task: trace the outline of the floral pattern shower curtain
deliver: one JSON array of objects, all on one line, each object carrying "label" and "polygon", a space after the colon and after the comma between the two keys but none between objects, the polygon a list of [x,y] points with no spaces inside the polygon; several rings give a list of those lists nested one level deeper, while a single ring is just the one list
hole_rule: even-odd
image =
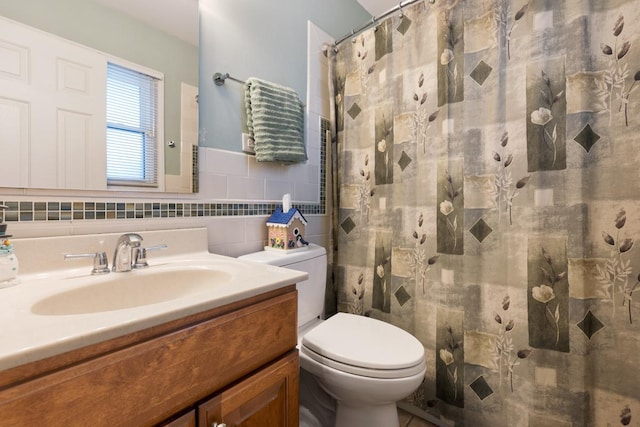
[{"label": "floral pattern shower curtain", "polygon": [[427,358],[426,381],[408,401],[447,422],[460,426],[591,426],[640,425],[640,258],[636,243],[640,237],[640,139],[640,1],[436,0],[435,5],[420,1],[340,45],[333,62],[339,181],[338,249],[336,262],[339,310],[383,319],[413,333],[424,345]]}]

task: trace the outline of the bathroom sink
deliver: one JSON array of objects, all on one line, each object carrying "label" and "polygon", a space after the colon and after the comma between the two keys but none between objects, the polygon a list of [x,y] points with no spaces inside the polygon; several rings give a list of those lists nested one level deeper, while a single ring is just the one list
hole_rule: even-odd
[{"label": "bathroom sink", "polygon": [[[112,273],[107,276],[91,277],[88,284],[73,289],[49,296],[36,302],[31,308],[32,313],[40,315],[72,315],[94,313],[121,310],[169,301],[209,291],[215,286],[229,282],[233,276],[229,273],[216,268],[174,268],[170,269],[154,269],[136,270],[126,273]],[[70,280],[80,280],[76,278]]]},{"label": "bathroom sink", "polygon": [[90,275],[94,262],[88,258],[70,262],[63,262],[63,253],[93,253],[106,249],[109,253],[123,233],[14,239],[14,246],[20,255],[20,285],[0,289],[0,372],[19,366],[142,331],[212,312],[220,308],[262,295],[274,293],[308,278],[308,273],[240,260],[208,252],[207,230],[202,228],[148,231],[143,236],[147,248],[167,243],[167,249],[149,256],[149,267],[98,275]]}]

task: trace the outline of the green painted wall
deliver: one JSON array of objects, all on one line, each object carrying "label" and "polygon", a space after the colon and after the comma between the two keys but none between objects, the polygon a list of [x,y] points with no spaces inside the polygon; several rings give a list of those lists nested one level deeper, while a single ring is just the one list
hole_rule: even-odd
[{"label": "green painted wall", "polygon": [[[165,140],[180,141],[180,82],[198,86],[198,48],[181,40],[90,0],[0,0],[0,15],[46,31],[76,42],[159,71],[163,72],[165,77]],[[165,173],[175,175],[180,174],[179,148],[169,149],[165,147]]]}]

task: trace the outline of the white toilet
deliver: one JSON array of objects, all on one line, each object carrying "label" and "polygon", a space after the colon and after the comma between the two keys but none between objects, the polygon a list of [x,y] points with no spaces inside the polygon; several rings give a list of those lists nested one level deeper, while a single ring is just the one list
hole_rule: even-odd
[{"label": "white toilet", "polygon": [[[308,249],[291,253],[264,251],[241,256],[241,259],[289,268],[309,273],[309,279],[298,284],[298,342],[301,368],[312,376],[322,388],[335,399],[335,427],[398,427],[396,402],[412,393],[422,383],[426,370],[423,345],[414,337],[400,328],[372,318],[344,313],[339,313],[325,321],[321,320],[323,313],[327,263],[326,250],[322,247],[310,244]],[[326,427],[326,421],[313,423]],[[302,381],[301,371],[301,393],[305,392]]]}]

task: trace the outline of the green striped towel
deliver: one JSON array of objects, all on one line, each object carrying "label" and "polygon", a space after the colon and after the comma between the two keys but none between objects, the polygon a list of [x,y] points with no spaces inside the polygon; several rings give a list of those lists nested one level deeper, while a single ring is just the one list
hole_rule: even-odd
[{"label": "green striped towel", "polygon": [[304,141],[304,112],[302,104],[294,90],[280,85],[255,78],[249,78],[245,85],[245,102],[247,121],[247,127],[250,135],[255,141],[256,160],[260,162],[277,162],[292,163],[305,162],[307,158]]}]

